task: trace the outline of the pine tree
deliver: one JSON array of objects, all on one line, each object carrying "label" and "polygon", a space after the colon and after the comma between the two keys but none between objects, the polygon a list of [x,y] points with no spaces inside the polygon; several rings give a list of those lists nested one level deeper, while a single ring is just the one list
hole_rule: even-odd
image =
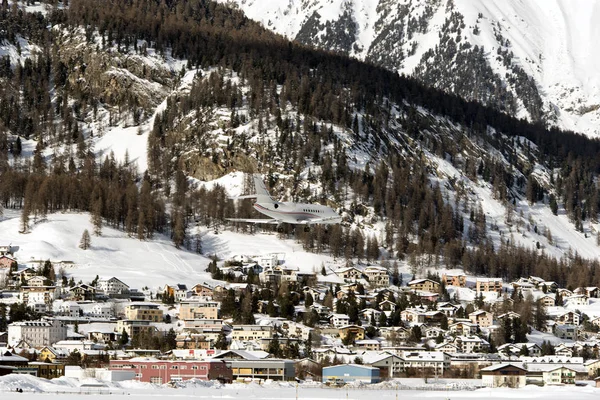
[{"label": "pine tree", "polygon": [[29,229],[29,219],[30,209],[29,200],[28,202],[26,198],[25,200],[23,209],[21,213],[20,224],[20,229],[19,233],[28,233]]},{"label": "pine tree", "polygon": [[129,341],[129,336],[126,330],[123,328],[119,342],[120,345],[123,346],[127,345]]},{"label": "pine tree", "polygon": [[185,225],[183,216],[181,212],[177,212],[175,217],[175,221],[173,233],[173,240],[175,247],[179,249],[183,244],[185,240]]},{"label": "pine tree", "polygon": [[97,236],[101,236],[102,232],[102,210],[103,206],[102,199],[99,197],[94,203],[92,209],[91,221],[93,225],[94,229],[94,234]]},{"label": "pine tree", "polygon": [[87,250],[91,245],[91,238],[88,230],[86,229],[85,229],[80,240],[80,242],[79,247],[84,250]]}]

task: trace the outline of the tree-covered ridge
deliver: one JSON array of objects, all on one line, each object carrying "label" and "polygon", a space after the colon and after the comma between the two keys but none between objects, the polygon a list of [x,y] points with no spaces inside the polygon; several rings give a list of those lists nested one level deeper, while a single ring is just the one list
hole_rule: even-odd
[{"label": "tree-covered ridge", "polygon": [[[575,257],[559,261],[538,251],[523,249],[505,241],[495,248],[488,234],[493,227],[481,208],[471,202],[463,183],[450,179],[442,186],[432,178],[437,175],[430,156],[447,160],[471,180],[491,183],[495,196],[508,207],[516,199],[526,196],[531,202],[562,202],[576,226],[598,215],[598,190],[593,183],[598,172],[597,141],[521,121],[474,102],[469,102],[371,65],[285,41],[246,19],[240,13],[206,1],[102,1],[74,0],[67,12],[58,10],[41,19],[54,27],[38,47],[45,49],[3,77],[7,90],[2,93],[0,144],[2,148],[0,193],[5,207],[23,207],[25,218],[58,210],[89,210],[96,225],[108,223],[144,240],[156,231],[170,234],[177,246],[201,249],[188,228],[193,222],[219,228],[228,216],[250,217],[248,203],[234,209],[222,189],[196,190],[185,177],[200,174],[199,163],[220,175],[244,164],[246,170],[267,173],[270,186],[294,198],[328,202],[347,214],[350,222],[366,217],[386,221],[385,237],[366,236],[359,227],[339,226],[327,230],[317,227],[310,233],[286,231],[301,240],[307,248],[350,259],[376,259],[382,247],[391,255],[409,260],[414,266],[444,264],[508,279],[531,273],[562,283],[598,280],[597,264]],[[169,95],[164,112],[157,114],[148,141],[148,172],[140,177],[129,161],[118,162],[110,155],[98,161],[88,143],[94,131],[84,127],[97,109],[110,109],[111,119],[137,125],[149,117],[139,97],[123,86],[106,96],[90,71],[95,60],[156,83],[172,89],[181,75],[125,63],[136,55],[144,55],[149,49],[189,60],[182,73],[200,67],[188,93]],[[76,35],[98,55],[65,51],[63,43]],[[19,159],[20,138],[36,138],[38,146],[31,159]],[[549,183],[533,173],[535,165],[543,165],[550,172]],[[362,167],[352,159],[359,150],[372,158]],[[570,265],[585,265],[581,276],[567,272]],[[48,149],[58,149],[54,155],[44,157]],[[300,177],[310,163],[306,180]],[[291,178],[278,180],[278,172]],[[23,232],[31,221],[23,220]],[[7,151],[18,157],[8,160]],[[311,190],[302,180],[319,189]]]}]

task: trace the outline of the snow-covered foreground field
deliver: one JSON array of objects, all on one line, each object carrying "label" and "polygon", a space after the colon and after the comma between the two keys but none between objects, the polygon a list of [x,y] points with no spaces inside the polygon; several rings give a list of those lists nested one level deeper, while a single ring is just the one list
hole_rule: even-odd
[{"label": "snow-covered foreground field", "polygon": [[92,235],[90,250],[79,249],[80,237],[86,228],[91,234],[93,230],[89,213],[50,213],[44,221],[30,224],[30,233],[20,234],[20,213],[12,210],[5,210],[5,216],[0,218],[0,244],[10,244],[18,250],[14,253],[20,264],[27,264],[32,260],[71,261],[75,264],[64,272],[69,276],[87,283],[97,276],[104,277],[115,276],[133,288],[141,289],[146,286],[153,291],[165,284],[185,283],[191,286],[197,283],[216,283],[205,270],[213,254],[224,260],[237,255],[259,256],[275,253],[283,254],[287,265],[306,272],[320,271],[322,263],[332,270],[332,257],[305,252],[301,245],[293,240],[282,240],[275,234],[258,233],[251,235],[225,231],[215,232],[201,228],[203,255],[190,251],[176,249],[168,236],[156,234],[153,239],[141,241],[119,230],[104,226],[100,237]]},{"label": "snow-covered foreground field", "polygon": [[[190,398],[201,399],[252,399],[256,400],[293,399],[318,400],[324,399],[359,400],[377,398],[381,400],[412,399],[483,399],[489,398],[500,399],[596,399],[600,394],[600,390],[592,387],[543,387],[530,386],[520,389],[484,389],[455,391],[435,390],[418,391],[414,390],[394,390],[395,382],[336,389],[321,387],[317,384],[297,386],[293,383],[272,383],[263,385],[251,384],[239,384],[223,385],[211,382],[185,382],[182,387],[174,388],[130,381],[115,383],[107,383],[103,393],[85,393],[85,391],[97,391],[101,389],[87,389],[80,387],[80,381],[68,378],[61,378],[50,381],[29,376],[18,375],[0,376],[0,397],[4,400],[35,398],[45,398],[53,395],[72,400],[95,398],[128,399],[141,399],[157,397],[175,398],[183,400]],[[416,383],[414,379],[400,380],[402,384]],[[25,391],[19,394],[13,390],[19,386]],[[87,384],[98,384],[98,381],[90,380]]]}]

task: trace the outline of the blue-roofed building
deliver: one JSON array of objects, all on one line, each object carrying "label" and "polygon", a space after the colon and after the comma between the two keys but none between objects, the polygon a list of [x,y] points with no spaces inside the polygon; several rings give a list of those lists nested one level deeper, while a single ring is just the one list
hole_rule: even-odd
[{"label": "blue-roofed building", "polygon": [[380,370],[378,368],[355,364],[345,364],[328,367],[324,367],[322,370],[322,383],[333,382],[339,382],[343,381],[345,383],[358,381],[366,383],[376,383],[380,382]]}]

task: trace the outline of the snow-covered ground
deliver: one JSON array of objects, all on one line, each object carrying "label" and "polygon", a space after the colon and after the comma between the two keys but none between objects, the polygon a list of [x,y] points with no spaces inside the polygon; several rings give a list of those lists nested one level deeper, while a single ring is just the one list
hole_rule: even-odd
[{"label": "snow-covered ground", "polygon": [[89,213],[62,213],[48,214],[47,219],[30,225],[30,233],[24,234],[19,233],[20,213],[5,209],[5,216],[0,219],[0,241],[17,248],[15,254],[20,264],[25,264],[31,260],[74,261],[74,267],[66,270],[67,276],[72,276],[78,281],[88,282],[94,279],[96,275],[103,277],[115,276],[133,288],[141,289],[146,286],[152,290],[165,284],[184,283],[190,285],[203,282],[214,283],[209,274],[205,270],[210,261],[209,256],[216,255],[221,259],[228,259],[235,255],[252,255],[259,256],[274,253],[284,254],[285,264],[305,272],[320,271],[322,264],[332,269],[343,265],[341,260],[335,263],[331,257],[324,255],[318,255],[304,251],[302,245],[292,240],[281,240],[276,234],[258,233],[251,235],[227,231],[214,232],[201,227],[203,252],[206,256],[175,248],[169,237],[156,233],[153,239],[141,241],[128,235],[123,231],[104,226],[101,236],[91,236],[92,247],[87,250],[80,249],[79,244],[83,231],[94,232]]},{"label": "snow-covered ground", "polygon": [[[60,378],[49,381],[24,375],[10,375],[0,378],[0,396],[5,400],[45,397],[49,395],[59,395],[63,398],[76,400],[110,396],[111,399],[130,398],[146,399],[158,396],[169,398],[185,399],[189,398],[212,399],[253,399],[257,400],[296,399],[314,400],[331,399],[361,400],[376,397],[380,399],[418,399],[422,398],[451,400],[492,398],[497,399],[532,399],[557,400],[566,398],[579,399],[596,399],[600,394],[600,390],[589,386],[579,387],[545,387],[529,386],[519,389],[443,390],[454,387],[465,387],[463,383],[449,382],[441,380],[436,383],[431,380],[426,386],[421,379],[402,379],[375,385],[358,385],[340,388],[325,388],[318,384],[297,384],[290,382],[273,382],[262,385],[254,384],[238,384],[222,385],[215,382],[184,382],[177,388],[130,381],[115,383],[101,382],[91,379],[82,382],[69,378]],[[428,386],[428,390],[396,390],[397,385],[416,387]],[[89,388],[90,384],[105,384],[103,388]],[[23,393],[13,392],[17,388],[23,388]],[[480,381],[474,380],[471,385],[479,385]]]}]

